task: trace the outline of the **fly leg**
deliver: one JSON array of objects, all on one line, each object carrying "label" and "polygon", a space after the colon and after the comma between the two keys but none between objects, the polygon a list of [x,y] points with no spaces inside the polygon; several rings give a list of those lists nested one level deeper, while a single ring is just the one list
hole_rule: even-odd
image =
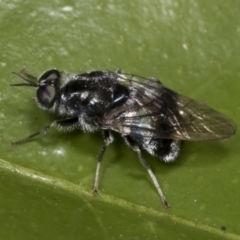
[{"label": "fly leg", "polygon": [[143,158],[141,151],[139,147],[133,140],[131,137],[127,136],[128,137],[124,137],[125,141],[129,147],[130,147],[137,153],[139,160],[144,168],[146,169],[149,175],[152,180],[153,183],[156,188],[159,195],[165,207],[166,208],[170,208],[170,206],[167,201],[161,189],[160,184],[159,184],[157,179],[152,171],[150,166],[148,162]]},{"label": "fly leg", "polygon": [[114,140],[113,136],[111,135],[110,131],[106,130],[103,130],[102,132],[104,140],[104,145],[101,149],[98,155],[97,161],[98,159],[97,166],[95,176],[94,186],[94,190],[93,192],[94,196],[97,196],[98,194],[99,176],[99,174],[101,162],[103,158],[105,152],[107,148]]},{"label": "fly leg", "polygon": [[53,122],[48,126],[45,127],[41,130],[40,131],[30,135],[29,136],[18,141],[12,142],[11,141],[11,145],[12,147],[20,145],[28,141],[32,138],[36,136],[41,134],[45,134],[49,129],[53,128],[57,128],[62,129],[66,128],[67,130],[71,130],[75,129],[78,125],[78,117],[75,117],[71,118],[62,120],[58,120]]}]

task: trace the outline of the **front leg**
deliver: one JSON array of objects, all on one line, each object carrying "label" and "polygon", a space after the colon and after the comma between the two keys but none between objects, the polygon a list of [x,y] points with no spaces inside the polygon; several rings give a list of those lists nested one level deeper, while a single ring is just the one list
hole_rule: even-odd
[{"label": "front leg", "polygon": [[114,140],[113,136],[111,135],[110,131],[106,130],[103,130],[102,133],[104,140],[104,145],[101,149],[98,155],[98,159],[96,171],[95,176],[94,186],[94,190],[93,192],[94,196],[97,196],[98,194],[99,176],[99,174],[101,162],[103,158],[105,152],[107,148]]},{"label": "front leg", "polygon": [[36,136],[41,134],[45,134],[49,129],[54,128],[64,129],[71,130],[75,129],[78,125],[78,117],[74,117],[72,118],[61,120],[57,120],[53,122],[48,126],[47,126],[38,132],[34,133],[35,134],[30,135],[27,137],[18,141],[12,142],[11,141],[11,146],[17,146],[26,142],[32,138]]}]

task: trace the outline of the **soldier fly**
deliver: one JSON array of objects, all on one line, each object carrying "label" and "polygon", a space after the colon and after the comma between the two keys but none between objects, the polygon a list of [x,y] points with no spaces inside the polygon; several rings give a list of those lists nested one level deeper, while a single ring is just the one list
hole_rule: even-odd
[{"label": "soldier fly", "polygon": [[162,201],[166,208],[170,207],[152,170],[149,164],[142,156],[142,150],[146,150],[151,155],[157,157],[165,162],[170,162],[175,160],[179,155],[182,141],[194,141],[219,140],[227,138],[233,135],[236,131],[236,125],[232,120],[221,113],[207,106],[203,103],[199,102],[175,92],[162,84],[158,79],[152,78],[146,78],[131,74],[125,74],[120,70],[114,72],[105,70],[74,74],[69,74],[61,72],[55,69],[49,69],[37,78],[29,74],[24,70],[19,73],[14,73],[24,81],[24,83],[13,84],[10,86],[28,86],[36,88],[36,101],[38,106],[42,109],[55,113],[62,118],[53,122],[41,130],[19,141],[11,142],[12,146],[19,145],[40,134],[46,133],[50,128],[63,129],[71,131],[78,128],[85,132],[94,132],[101,129],[103,136],[104,144],[99,153],[94,184],[94,194],[98,195],[98,188],[100,165],[104,154],[107,148],[113,141],[112,131],[117,132],[122,136],[128,146],[137,153],[139,160],[150,176]]}]

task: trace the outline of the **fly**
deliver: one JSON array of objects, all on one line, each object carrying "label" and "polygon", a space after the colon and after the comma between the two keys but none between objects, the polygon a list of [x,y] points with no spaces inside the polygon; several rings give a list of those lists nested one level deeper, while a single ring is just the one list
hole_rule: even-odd
[{"label": "fly", "polygon": [[229,137],[235,134],[236,130],[236,125],[232,120],[221,113],[209,107],[203,103],[182,95],[164,86],[158,79],[152,78],[146,78],[131,74],[124,74],[119,70],[115,72],[105,70],[103,71],[95,71],[77,74],[65,74],[55,69],[49,69],[37,78],[29,74],[24,70],[19,73],[14,73],[24,81],[24,83],[13,84],[10,86],[28,86],[36,88],[36,100],[37,104],[41,109],[52,112],[62,118],[53,122],[39,131],[23,139],[10,143],[13,147],[24,143],[36,136],[45,133],[51,128],[64,129],[70,131],[80,128],[83,132],[94,132],[101,129],[104,141],[104,145],[99,152],[94,184],[94,195],[98,195],[99,175],[101,162],[107,148],[114,140],[112,132],[118,132],[123,138],[126,144],[136,152],[139,160],[150,176],[163,203],[166,208],[170,207],[161,189],[160,185],[147,161],[142,157],[142,150],[147,151],[151,155],[156,157],[165,162],[173,162],[179,155],[182,141],[192,141],[221,140]]}]

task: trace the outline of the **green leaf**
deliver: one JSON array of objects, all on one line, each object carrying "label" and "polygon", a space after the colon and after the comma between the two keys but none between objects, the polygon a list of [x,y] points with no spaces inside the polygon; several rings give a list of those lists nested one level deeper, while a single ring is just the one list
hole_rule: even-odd
[{"label": "green leaf", "polygon": [[96,69],[108,69],[113,71],[121,68],[125,72],[146,76],[158,77],[167,86],[185,95],[204,102],[234,119],[238,125],[240,117],[239,108],[240,75],[239,66],[239,49],[240,29],[238,11],[240,5],[238,1],[197,0],[193,1],[122,1],[96,0],[72,2],[68,1],[21,1],[1,2],[1,40],[0,124],[1,140],[0,167],[0,218],[2,225],[0,233],[0,239],[219,239],[240,239],[239,217],[240,213],[239,172],[239,136],[220,142],[185,142],[181,156],[175,163],[165,164],[145,154],[155,173],[172,208],[165,211],[150,179],[138,160],[136,154],[126,147],[122,139],[116,135],[116,141],[109,148],[102,163],[100,175],[100,195],[95,198],[92,194],[97,155],[103,143],[100,133],[84,133],[79,130],[71,133],[64,133],[53,130],[26,143],[12,149],[9,142],[21,139],[43,128],[58,118],[39,109],[34,101],[35,89],[24,87],[10,87],[10,85],[21,81],[10,72],[17,72],[24,67],[34,76],[38,76],[47,69],[55,68],[69,72],[81,72]]}]

